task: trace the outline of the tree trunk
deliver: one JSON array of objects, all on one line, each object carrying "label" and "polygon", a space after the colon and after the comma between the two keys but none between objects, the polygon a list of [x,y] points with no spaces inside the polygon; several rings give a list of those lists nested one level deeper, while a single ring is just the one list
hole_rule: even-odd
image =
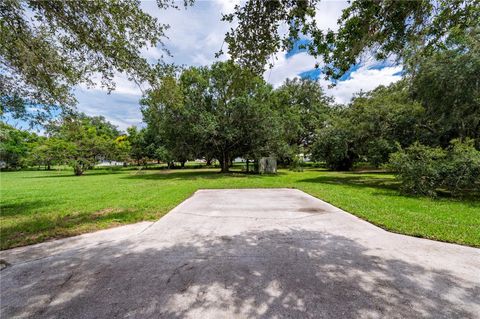
[{"label": "tree trunk", "polygon": [[180,162],[181,164],[181,168],[184,168],[185,166],[186,161],[182,161]]},{"label": "tree trunk", "polygon": [[206,166],[211,166],[212,160],[211,158],[207,158],[206,161]]},{"label": "tree trunk", "polygon": [[74,174],[77,176],[81,176],[83,174],[83,170],[84,171],[82,166],[81,165],[78,165],[74,166]]},{"label": "tree trunk", "polygon": [[246,159],[246,171],[248,174],[249,170],[249,161],[250,160]]},{"label": "tree trunk", "polygon": [[228,154],[227,155],[224,151],[220,165],[221,163],[221,172],[224,173],[228,173],[229,171],[230,162]]},{"label": "tree trunk", "polygon": [[51,165],[49,162],[47,165],[47,169],[48,171],[51,170]]}]

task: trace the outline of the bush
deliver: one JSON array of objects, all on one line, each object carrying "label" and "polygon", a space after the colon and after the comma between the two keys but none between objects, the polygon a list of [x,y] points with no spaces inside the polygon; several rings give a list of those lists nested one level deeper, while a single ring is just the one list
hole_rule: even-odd
[{"label": "bush", "polygon": [[472,140],[467,140],[463,142],[459,140],[453,140],[450,147],[446,149],[429,147],[416,143],[409,147],[392,154],[390,157],[389,167],[393,170],[397,178],[400,182],[400,189],[403,193],[415,195],[424,195],[433,197],[437,196],[438,190],[443,189],[450,192],[452,195],[457,196],[465,192],[476,190],[479,186],[480,174],[480,151],[476,150]]},{"label": "bush", "polygon": [[453,140],[448,150],[448,155],[447,160],[444,166],[445,168],[443,185],[447,189],[455,196],[467,191],[474,191],[480,187],[480,151],[475,149],[473,140],[469,139],[464,142],[460,140]]},{"label": "bush", "polygon": [[404,193],[415,195],[420,195],[435,196],[437,188],[441,185],[442,179],[442,165],[446,156],[446,152],[440,148],[433,148],[422,145],[417,142],[411,146],[392,154],[391,153],[389,166],[395,173],[397,178],[400,182],[400,190]]}]

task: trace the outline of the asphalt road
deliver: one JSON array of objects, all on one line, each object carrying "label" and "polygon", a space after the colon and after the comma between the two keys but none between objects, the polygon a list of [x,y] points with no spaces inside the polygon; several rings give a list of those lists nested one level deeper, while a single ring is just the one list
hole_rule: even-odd
[{"label": "asphalt road", "polygon": [[389,233],[302,192],[291,189],[254,189],[250,190],[200,190],[156,223],[146,222],[41,244],[0,252],[0,258],[10,264],[0,272],[0,318],[284,318],[480,318],[480,249],[471,248]]}]

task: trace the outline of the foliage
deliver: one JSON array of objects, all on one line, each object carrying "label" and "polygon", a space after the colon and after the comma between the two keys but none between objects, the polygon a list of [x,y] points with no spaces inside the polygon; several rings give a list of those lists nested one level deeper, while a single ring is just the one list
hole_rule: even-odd
[{"label": "foliage", "polygon": [[435,148],[422,145],[415,142],[412,146],[392,154],[389,165],[395,173],[397,178],[400,182],[400,188],[402,192],[409,194],[419,195],[436,196],[436,192],[442,182],[444,168],[440,166],[444,163],[446,155],[445,151],[437,146]]},{"label": "foliage", "polygon": [[217,158],[220,162],[222,172],[227,172],[231,161],[237,156],[251,157],[256,158],[263,154],[267,155],[273,150],[269,141],[274,141],[276,131],[273,124],[276,119],[276,113],[272,110],[270,101],[271,87],[260,78],[230,62],[219,62],[214,64],[209,68],[192,68],[185,70],[178,76],[173,74],[162,78],[158,87],[148,92],[142,102],[144,106],[143,113],[149,129],[156,135],[160,137],[161,143],[177,161],[183,162],[194,157]]},{"label": "foliage", "polygon": [[121,135],[119,136],[114,139],[115,147],[114,155],[113,159],[126,163],[130,158],[131,149],[132,147],[128,139],[128,135]]},{"label": "foliage", "polygon": [[327,35],[320,33],[314,34],[312,47],[323,54],[324,61],[327,65],[326,73],[337,79],[361,59],[363,55],[371,53],[378,60],[384,60],[392,56],[407,61],[416,55],[428,56],[433,52],[443,48],[446,37],[453,32],[463,32],[477,25],[480,18],[480,8],[478,0],[434,0],[406,1],[389,0],[385,1],[353,1],[343,12],[338,22],[339,28],[337,32],[329,31]]},{"label": "foliage", "polygon": [[445,170],[445,176],[442,185],[454,195],[462,195],[465,191],[480,190],[480,151],[474,148],[473,140],[467,139],[464,141],[458,139],[451,141],[451,145],[448,149],[446,163],[444,164]]},{"label": "foliage", "polygon": [[44,138],[39,140],[33,147],[29,155],[30,164],[35,165],[45,165],[46,169],[50,170],[52,165],[59,165],[67,163],[70,155],[73,151],[74,145],[71,143],[59,138],[51,137],[53,138]]},{"label": "foliage", "polygon": [[480,186],[480,152],[474,148],[472,139],[464,142],[455,139],[447,150],[437,147],[429,147],[416,143],[391,155],[390,166],[395,173],[397,178],[400,182],[400,188],[404,193],[418,195],[437,196],[438,191],[441,187],[453,194],[451,195],[460,195],[466,191],[470,191]]},{"label": "foliage", "polygon": [[333,170],[338,170],[342,171],[349,170],[353,167],[354,162],[358,159],[358,152],[356,151],[355,136],[349,121],[345,121],[340,112],[338,116],[333,116],[327,124],[326,127],[318,132],[317,139],[312,149],[312,159],[318,161],[325,161],[327,167]]},{"label": "foliage", "polygon": [[174,164],[175,159],[165,146],[161,146],[157,148],[156,148],[154,152],[154,157],[160,161],[167,163],[169,167],[173,167],[173,162]]},{"label": "foliage", "polygon": [[352,130],[355,137],[355,144],[357,153],[359,158],[377,167],[387,162],[389,158],[389,154],[397,150],[397,144],[403,147],[411,145],[414,141],[423,139],[422,131],[422,120],[424,113],[422,106],[414,101],[409,96],[408,88],[404,80],[386,87],[381,86],[370,92],[357,95],[343,114],[348,120],[348,126]]},{"label": "foliage", "polygon": [[28,164],[28,157],[31,149],[31,145],[37,141],[38,137],[35,133],[31,133],[27,131],[17,129],[3,122],[0,122],[0,161],[5,162],[6,169],[16,169],[24,167]]},{"label": "foliage", "polygon": [[[237,5],[234,13],[224,15],[223,20],[231,23],[235,23],[236,27],[227,32],[225,37],[225,41],[228,45],[228,53],[237,63],[250,69],[259,74],[261,74],[267,62],[272,66],[273,61],[269,61],[270,56],[282,48],[284,49],[290,47],[295,39],[299,37],[301,33],[306,34],[310,34],[312,29],[316,29],[314,23],[307,23],[307,19],[314,17],[315,13],[315,5],[319,0],[309,1],[283,0],[266,1],[258,0],[248,0],[243,6]],[[289,30],[288,34],[284,36],[281,35],[279,29],[281,24],[286,25]],[[219,52],[218,55],[222,54],[224,52]]]},{"label": "foliage", "polygon": [[411,70],[411,94],[414,99],[421,103],[425,110],[424,126],[428,131],[428,144],[439,145],[446,148],[452,139],[469,137],[477,140],[477,144],[480,148],[480,85],[479,81],[480,67],[480,27],[471,30],[468,34],[450,35],[446,48],[439,50],[427,58],[419,58],[414,70]]},{"label": "foliage", "polygon": [[130,157],[137,162],[137,165],[139,165],[146,162],[147,156],[148,158],[147,142],[145,138],[145,130],[139,130],[134,126],[127,128],[127,140],[130,145]]},{"label": "foliage", "polygon": [[[26,118],[33,112],[36,120],[44,120],[56,108],[71,108],[76,102],[71,91],[72,86],[82,83],[92,87],[97,81],[110,90],[115,89],[114,78],[116,72],[125,73],[135,82],[150,81],[154,79],[155,70],[140,53],[142,49],[152,46],[162,45],[162,40],[165,36],[166,25],[159,23],[157,19],[142,11],[139,0],[93,1],[88,0],[72,1],[53,0],[47,1],[37,1],[3,0],[0,5],[0,36],[2,43],[0,50],[0,103],[1,113],[12,112],[14,117]],[[160,8],[175,6],[174,2],[169,0],[156,0]]]},{"label": "foliage", "polygon": [[293,156],[293,157],[291,162],[289,168],[291,171],[299,172],[303,172],[304,169],[303,157],[302,157],[298,155]]},{"label": "foliage", "polygon": [[288,79],[279,88],[274,91],[274,98],[275,107],[279,113],[282,130],[282,139],[288,146],[293,148],[289,154],[281,154],[285,160],[285,156],[290,160],[300,153],[310,153],[310,148],[315,140],[315,134],[317,130],[323,127],[331,111],[332,99],[325,94],[321,86],[318,82],[308,79],[300,79],[296,78],[292,80]]},{"label": "foliage", "polygon": [[87,169],[91,169],[99,160],[115,157],[115,142],[118,132],[115,127],[109,123],[102,117],[89,117],[83,114],[76,114],[76,115],[65,117],[56,122],[51,124],[49,128],[49,134],[55,138],[61,139],[69,144],[69,151],[67,155],[68,161],[77,176],[82,175]]},{"label": "foliage", "polygon": [[[480,18],[479,0],[444,0],[398,1],[394,0],[382,1],[353,1],[343,12],[338,22],[338,31],[329,30],[325,31],[319,28],[315,16],[319,0],[308,1],[296,0],[276,0],[272,1],[248,0],[245,4],[236,6],[234,13],[225,15],[223,19],[237,25],[226,34],[225,41],[228,45],[230,55],[232,59],[260,73],[266,64],[273,64],[270,60],[273,53],[291,48],[297,40],[311,39],[307,41],[302,41],[301,48],[305,48],[313,56],[323,58],[325,75],[338,79],[349,70],[351,66],[359,62],[365,53],[373,53],[376,58],[382,60],[392,55],[406,60],[418,52],[428,55],[444,45],[445,38],[453,31],[463,32],[477,25]],[[286,26],[289,32],[283,32]]]},{"label": "foliage", "polygon": [[329,168],[337,170],[350,170],[356,161],[365,161],[377,167],[387,162],[390,154],[396,151],[398,146],[405,147],[411,145],[414,141],[423,139],[422,120],[424,111],[421,105],[413,101],[409,96],[409,92],[405,82],[400,82],[386,87],[381,86],[371,92],[358,94],[347,107],[339,108],[330,109],[330,118],[318,129],[314,146],[312,151],[314,160],[324,160]]}]

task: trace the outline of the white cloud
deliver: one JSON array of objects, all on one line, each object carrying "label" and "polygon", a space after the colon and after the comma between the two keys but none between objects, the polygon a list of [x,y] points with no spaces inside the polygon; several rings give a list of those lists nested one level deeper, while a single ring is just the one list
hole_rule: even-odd
[{"label": "white cloud", "polygon": [[268,70],[264,73],[264,79],[270,83],[275,87],[277,87],[283,83],[287,78],[292,78],[297,77],[300,73],[311,70],[314,67],[316,59],[304,52],[300,53],[294,55],[287,59],[284,52],[277,55],[278,60],[273,60],[274,66],[272,69]]},{"label": "white cloud", "polygon": [[[142,96],[142,89],[145,89],[145,87],[140,86],[133,81],[129,80],[126,74],[121,73],[117,72],[114,76],[113,80],[115,84],[115,88],[114,92],[118,94],[138,96]],[[98,74],[92,77],[92,79],[94,86],[90,87],[84,84],[79,85],[78,89],[90,92],[94,94],[98,92],[103,93],[108,93],[108,88],[102,87],[101,82],[101,75]]]},{"label": "white cloud", "polygon": [[122,130],[126,130],[126,128],[133,125],[138,126],[142,126],[142,118],[139,101],[141,95],[126,94],[122,94],[115,91],[110,94],[97,90],[86,90],[80,88],[76,90],[75,94],[79,102],[77,106],[78,110],[92,116],[103,116],[113,124],[117,126]]},{"label": "white cloud", "polygon": [[234,9],[236,5],[239,5],[246,1],[238,0],[212,0],[222,9],[220,9],[222,13],[226,14],[234,12]]},{"label": "white cloud", "polygon": [[[164,42],[166,46],[174,57],[166,57],[167,62],[173,62],[180,65],[197,65],[212,64],[215,60],[215,55],[222,47],[224,36],[230,27],[228,23],[221,21],[222,16],[222,12],[230,12],[238,1],[224,1],[217,0],[213,1],[196,1],[193,5],[186,8],[162,10],[158,9],[155,1],[142,2],[142,8],[154,16],[158,18],[159,22],[169,24],[171,28],[166,31],[168,38]],[[162,51],[150,49],[153,53],[152,55],[157,58],[161,56]]]},{"label": "white cloud", "polygon": [[381,69],[370,69],[366,66],[362,66],[357,70],[351,73],[349,79],[343,81],[339,81],[336,86],[331,89],[327,88],[328,84],[325,80],[321,80],[322,85],[325,89],[327,93],[335,98],[336,102],[341,103],[348,103],[354,94],[363,91],[369,91],[380,85],[388,85],[401,79],[401,76],[396,73],[402,71],[402,66],[385,67]]},{"label": "white cloud", "polygon": [[315,19],[318,27],[323,30],[327,30],[329,29],[335,31],[338,29],[337,20],[341,16],[342,10],[348,6],[348,2],[346,1],[326,0],[322,0],[317,4],[316,9],[316,14]]}]

